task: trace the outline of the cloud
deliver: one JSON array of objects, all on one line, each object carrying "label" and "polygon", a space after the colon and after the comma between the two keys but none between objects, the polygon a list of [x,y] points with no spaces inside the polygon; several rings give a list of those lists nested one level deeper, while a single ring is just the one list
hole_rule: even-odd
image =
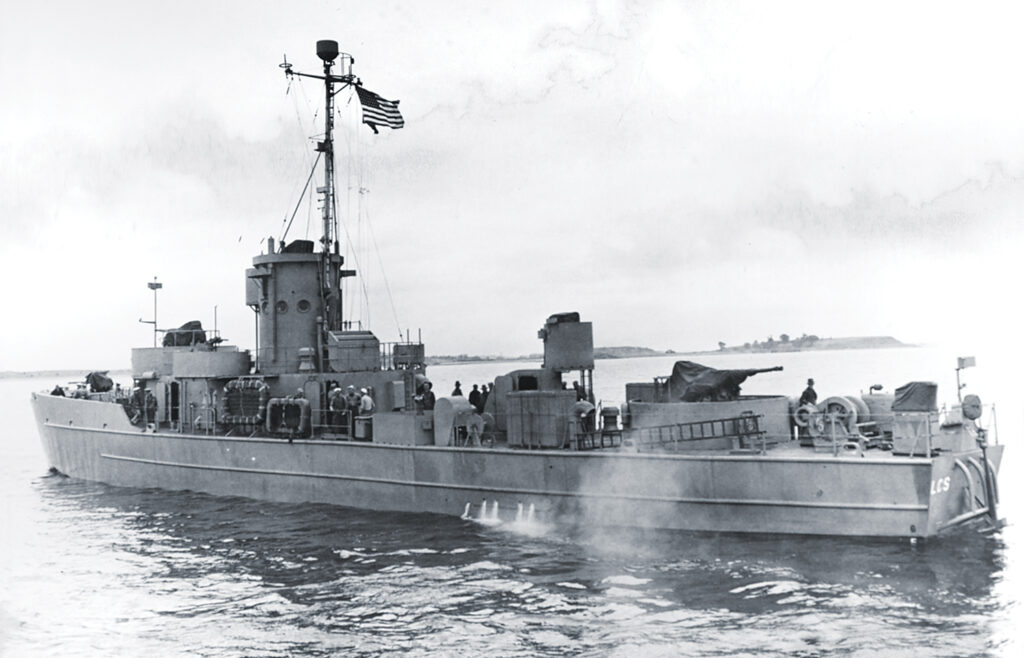
[{"label": "cloud", "polygon": [[[279,236],[308,173],[321,88],[311,80],[287,82],[276,66],[285,51],[298,70],[318,71],[314,40],[332,36],[356,56],[356,71],[368,87],[400,102],[408,127],[374,136],[359,124],[356,104],[339,94],[339,205],[349,242],[366,250],[349,258],[375,296],[364,304],[353,288],[351,309],[385,335],[422,326],[431,352],[536,352],[535,329],[551,311],[581,310],[609,343],[696,349],[780,333],[892,334],[914,340],[970,333],[977,320],[948,309],[985,302],[1002,319],[997,290],[1021,270],[1010,246],[1021,242],[1023,93],[1014,82],[1024,48],[1014,33],[1013,10],[867,5],[847,9],[806,4],[679,5],[673,2],[514,3],[314,4],[301,15],[271,3],[188,4],[162,8],[108,2],[59,12],[47,2],[18,9],[19,29],[6,22],[0,45],[0,71],[15,100],[0,106],[0,207],[7,237],[0,250],[8,279],[30,273],[36,287],[17,290],[11,303],[28,317],[94,318],[101,308],[109,332],[91,328],[89,360],[126,362],[124,346],[148,339],[137,318],[151,311],[146,281],[162,277],[161,314],[172,326],[197,316],[210,323],[214,304],[233,339],[251,345],[252,317],[243,304],[243,273],[267,235]],[[23,368],[72,365],[84,357],[60,337],[63,328],[47,321],[9,361]],[[319,209],[302,202],[288,238],[318,236]],[[38,72],[67,71],[59,86]],[[321,17],[314,35],[307,15]]]}]

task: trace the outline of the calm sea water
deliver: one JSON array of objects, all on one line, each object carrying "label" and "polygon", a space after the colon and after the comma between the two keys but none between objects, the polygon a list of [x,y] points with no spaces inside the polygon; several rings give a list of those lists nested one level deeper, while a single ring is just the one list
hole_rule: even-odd
[{"label": "calm sea water", "polygon": [[[0,380],[0,417],[4,418],[0,464],[0,654],[10,656],[313,656],[401,654],[519,656],[553,655],[914,656],[1024,655],[1021,597],[1024,579],[1020,469],[1023,396],[1005,354],[978,354],[979,368],[964,373],[971,389],[997,404],[1001,441],[1010,445],[1002,476],[1002,510],[1012,523],[993,537],[969,531],[915,546],[903,541],[611,531],[522,525],[491,526],[442,516],[376,513],[322,505],[283,505],[189,493],[111,487],[49,475],[28,405],[28,392],[53,387],[49,379]],[[939,381],[941,398],[955,397],[953,356],[935,348],[699,358],[719,367],[785,366],[785,372],[755,376],[744,388],[747,393],[784,392],[797,395],[808,375],[816,378],[820,395],[854,393],[878,382],[890,388],[915,378]],[[673,357],[598,362],[597,397],[620,402],[623,383],[669,374]],[[475,364],[432,368],[431,375],[442,394],[459,378],[464,388],[525,364]]]}]

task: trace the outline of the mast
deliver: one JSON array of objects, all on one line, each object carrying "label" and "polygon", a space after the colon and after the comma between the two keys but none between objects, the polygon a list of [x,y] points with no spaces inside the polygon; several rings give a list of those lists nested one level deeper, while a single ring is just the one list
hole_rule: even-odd
[{"label": "mast", "polygon": [[[363,88],[360,79],[352,73],[353,57],[339,51],[336,40],[317,41],[317,55],[323,62],[322,75],[294,71],[286,58],[280,65],[288,79],[297,76],[324,81],[324,132],[315,138],[316,158],[292,215],[293,220],[323,160],[323,184],[317,187],[323,224],[319,251],[312,240],[300,239],[284,244],[291,219],[282,234],[280,248],[276,250],[273,238],[267,240],[267,250],[253,258],[253,267],[247,270],[246,304],[257,311],[258,350],[257,356],[260,374],[275,375],[381,370],[382,366],[380,344],[370,330],[349,330],[343,315],[341,284],[343,278],[356,275],[353,269],[343,269],[344,259],[340,253],[336,195],[336,163],[334,158],[335,96],[346,89],[355,88],[362,111],[362,121],[377,133],[377,126],[400,128],[405,124],[397,107],[399,101],[388,100]],[[422,345],[406,345],[400,355],[395,351],[395,362],[407,367],[423,366]]]},{"label": "mast", "polygon": [[320,190],[323,194],[323,219],[322,252],[328,253],[331,246],[334,214],[334,158],[333,139],[334,117],[334,80],[331,71],[334,61],[339,55],[337,42],[328,40],[317,41],[317,54],[323,61],[325,92],[325,139],[317,145],[317,150],[323,151],[325,164],[324,179],[324,185]]},{"label": "mast", "polygon": [[[320,257],[320,300],[323,311],[322,332],[344,330],[342,311],[341,279],[346,276],[354,276],[354,271],[340,269],[343,262],[334,228],[337,221],[336,215],[335,168],[333,143],[334,121],[334,97],[345,88],[361,83],[352,73],[353,56],[339,52],[338,43],[332,40],[318,40],[316,53],[323,63],[323,76],[292,71],[292,65],[285,60],[281,65],[287,76],[298,76],[324,80],[325,116],[324,140],[317,142],[316,150],[321,153],[324,161],[324,182],[317,190],[322,196],[322,229]],[[338,59],[339,69],[337,73],[331,72]]]}]

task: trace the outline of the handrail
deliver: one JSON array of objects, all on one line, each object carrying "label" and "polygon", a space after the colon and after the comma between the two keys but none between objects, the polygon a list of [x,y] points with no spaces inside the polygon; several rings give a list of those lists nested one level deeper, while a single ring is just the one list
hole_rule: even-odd
[{"label": "handrail", "polygon": [[395,354],[395,347],[401,345],[422,345],[420,341],[403,340],[399,341],[379,342],[380,366],[382,370],[393,370],[398,369],[400,364],[396,363]]},{"label": "handrail", "polygon": [[925,431],[923,436],[914,435],[914,442],[910,450],[909,456],[914,457],[917,453],[917,448],[919,439],[924,437],[925,445],[921,456],[926,457],[931,457],[933,453],[933,424],[939,422],[939,415],[938,411],[908,411],[906,412],[894,412],[894,419],[905,418],[916,420],[924,419],[924,425]]},{"label": "handrail", "polygon": [[197,425],[200,425],[205,434],[209,435],[215,432],[218,419],[218,410],[215,404],[197,404],[193,402],[188,404],[189,416],[188,422],[191,433],[196,433]]},{"label": "handrail", "polygon": [[599,428],[594,430],[577,430],[572,435],[573,449],[578,450],[593,450],[607,448],[616,448],[622,446],[623,430],[618,429],[612,430],[607,430]]},{"label": "handrail", "polygon": [[311,426],[314,432],[327,433],[350,438],[354,436],[354,417],[350,409],[336,410],[321,408],[313,413],[311,419]]}]

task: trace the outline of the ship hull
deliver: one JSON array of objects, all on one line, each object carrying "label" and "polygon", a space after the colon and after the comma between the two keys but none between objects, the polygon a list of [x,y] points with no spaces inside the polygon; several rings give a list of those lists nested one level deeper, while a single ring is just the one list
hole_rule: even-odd
[{"label": "ship hull", "polygon": [[[33,405],[49,464],[65,475],[114,485],[196,491],[282,502],[317,502],[369,509],[463,515],[469,506],[475,516],[487,502],[488,512],[510,521],[518,511],[532,507],[538,520],[578,524],[700,531],[903,537],[929,537],[978,516],[984,494],[979,452],[937,457],[843,457],[805,452],[790,454],[655,454],[390,445],[366,442],[268,439],[143,431],[129,424],[119,405],[33,394]],[[986,456],[997,473],[1003,447],[991,446]]]}]

